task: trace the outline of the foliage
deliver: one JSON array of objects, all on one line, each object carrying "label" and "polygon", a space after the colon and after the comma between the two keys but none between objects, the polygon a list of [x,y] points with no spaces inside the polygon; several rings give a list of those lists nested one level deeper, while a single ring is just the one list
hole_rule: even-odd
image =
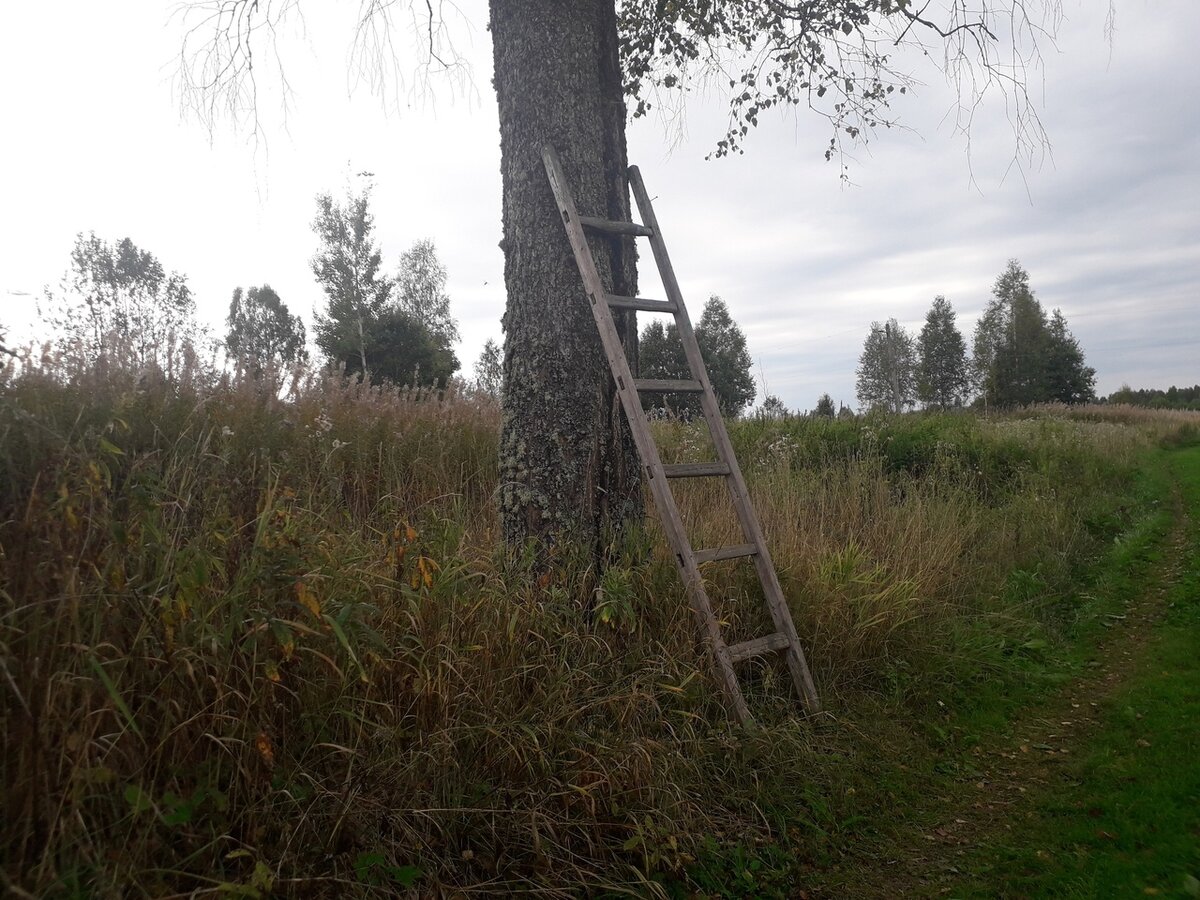
[{"label": "foliage", "polygon": [[873,322],[865,342],[856,371],[856,393],[860,407],[866,409],[878,407],[898,413],[915,405],[916,385],[916,361],[914,340],[893,318],[883,325]]},{"label": "foliage", "polygon": [[1094,400],[1095,369],[1085,366],[1082,350],[1068,330],[1061,311],[1055,310],[1053,321],[1049,321],[1029,285],[1029,276],[1017,260],[1011,259],[993,287],[993,297],[976,324],[972,365],[977,388],[985,404],[1002,408],[1049,402],[1078,403]]},{"label": "foliage", "polygon": [[393,282],[381,273],[382,256],[372,237],[374,218],[369,210],[370,188],[357,195],[349,194],[344,203],[335,202],[330,194],[319,194],[316,199],[318,211],[312,226],[321,246],[311,261],[312,271],[325,296],[325,311],[316,313],[314,330],[317,345],[331,364],[344,364],[347,372],[364,373],[368,371],[367,347],[371,342],[371,328],[388,308],[392,298]]},{"label": "foliage", "polygon": [[173,271],[169,275],[151,252],[140,249],[127,237],[111,245],[90,232],[87,237],[77,234],[69,268],[65,273],[57,293],[46,290],[44,317],[57,332],[59,342],[85,357],[103,359],[112,365],[140,370],[157,369],[172,375],[179,365],[179,357],[199,339],[199,329],[195,319],[195,303],[185,277]]},{"label": "foliage", "polygon": [[[728,89],[729,107],[727,133],[717,144],[715,156],[741,151],[749,131],[768,110],[804,105],[826,117],[835,129],[826,158],[839,151],[843,137],[857,142],[880,126],[892,126],[891,101],[917,84],[909,69],[896,61],[896,46],[913,45],[928,55],[927,36],[945,42],[946,73],[955,84],[1006,93],[1019,148],[1029,151],[1042,140],[1040,123],[1031,110],[1020,75],[1026,64],[1022,39],[1015,39],[1007,49],[996,34],[1021,36],[1045,33],[1046,23],[1035,20],[1032,5],[1018,2],[986,3],[978,10],[947,3],[939,13],[907,0],[830,0],[820,3],[784,2],[713,3],[630,0],[619,5],[621,53],[626,70],[626,93],[636,101],[634,116],[647,114],[652,100],[682,94],[701,82]],[[958,124],[969,128],[972,104],[963,96]]]},{"label": "foliage", "polygon": [[817,403],[813,411],[814,416],[831,419],[835,417],[835,410],[834,403],[831,397],[828,393],[823,393],[818,399]]},{"label": "foliage", "polygon": [[779,397],[773,394],[768,394],[764,399],[761,406],[758,411],[759,416],[769,419],[782,419],[787,417],[791,414],[787,407]]},{"label": "foliage", "polygon": [[948,300],[939,294],[934,300],[917,340],[917,397],[928,408],[946,410],[960,407],[966,398],[969,382],[965,342],[955,323],[956,314]]},{"label": "foliage", "polygon": [[1028,274],[1014,258],[993,286],[993,297],[977,324],[974,340],[974,364],[981,390],[988,405],[1002,407],[1026,405],[1047,401],[1045,366],[1048,348],[1048,331],[1045,313],[1030,288]]},{"label": "foliage", "polygon": [[[1018,418],[928,415],[738,420],[729,429],[820,686],[842,725],[835,729],[796,717],[775,659],[742,670],[760,730],[746,735],[728,725],[676,571],[655,522],[640,539],[651,548],[595,577],[590,550],[561,547],[550,570],[497,549],[497,406],[449,391],[406,390],[310,371],[283,397],[264,395],[247,376],[148,381],[96,368],[63,377],[54,356],[21,359],[19,377],[0,386],[0,728],[7,789],[0,796],[0,863],[6,883],[35,896],[315,893],[345,896],[538,888],[549,895],[649,894],[671,883],[685,896],[727,881],[748,896],[768,896],[879,839],[879,806],[900,807],[921,792],[895,768],[938,756],[923,736],[932,710],[969,707],[977,691],[1026,687],[1030,641],[1052,640],[1069,604],[1053,592],[1100,547],[1112,547],[1131,516],[1126,490],[1148,447],[1195,424],[1196,415],[1105,407],[1054,408]],[[729,639],[745,640],[769,627],[746,570],[730,563],[705,567]],[[699,547],[728,545],[735,522],[719,483],[681,485],[682,511]],[[700,453],[703,426],[668,420],[654,426],[667,463]],[[1029,592],[1007,592],[1014,568],[1037,574]]]},{"label": "foliage", "polygon": [[1156,389],[1132,389],[1128,384],[1124,384],[1118,390],[1104,399],[1104,403],[1117,404],[1126,404],[1161,409],[1200,410],[1200,385],[1180,387],[1172,386],[1166,390]]},{"label": "foliage", "polygon": [[[396,306],[387,309],[372,322],[367,335],[366,352],[367,369],[373,380],[414,385],[445,385],[460,366],[456,355],[433,334],[411,313]],[[349,365],[347,371],[354,371]]]},{"label": "foliage", "polygon": [[489,338],[485,343],[480,355],[474,367],[476,389],[499,401],[502,395],[503,373],[501,348],[494,339]]},{"label": "foliage", "polygon": [[1047,392],[1049,401],[1070,404],[1090,403],[1096,400],[1095,387],[1096,370],[1085,365],[1083,353],[1076,338],[1068,330],[1065,319],[1060,310],[1054,309],[1049,325],[1046,369]]},{"label": "foliage", "polygon": [[714,294],[706,303],[696,328],[696,338],[723,415],[736,418],[755,398],[757,391],[751,372],[752,363],[744,334],[732,318],[725,303]]},{"label": "foliage", "polygon": [[235,288],[226,322],[228,330],[225,342],[229,353],[257,379],[285,365],[307,360],[306,336],[303,320],[290,313],[286,305],[268,284],[260,287],[252,286],[244,294],[241,287]]},{"label": "foliage", "polygon": [[327,193],[317,197],[318,213],[312,225],[323,245],[312,261],[313,271],[326,296],[326,309],[316,316],[316,342],[331,366],[341,366],[348,374],[403,384],[445,384],[460,365],[451,345],[458,338],[457,325],[449,310],[449,299],[445,292],[446,273],[436,256],[432,242],[422,240],[402,256],[399,278],[394,282],[381,273],[382,256],[373,239],[374,218],[369,211],[369,189],[348,197],[344,205],[335,203]]},{"label": "foliage", "polygon": [[416,241],[412,247],[401,255],[395,286],[398,306],[429,331],[437,347],[447,353],[459,339],[458,326],[450,311],[450,299],[446,292],[447,271],[437,257],[435,245],[430,239]]},{"label": "foliage", "polygon": [[[744,334],[732,318],[724,301],[715,294],[709,298],[694,330],[697,342],[722,414],[728,417],[737,417],[754,399],[757,391],[751,371],[752,361],[748,351]],[[688,379],[692,376],[675,323],[664,327],[660,320],[647,323],[639,339],[638,361],[641,378]],[[687,417],[699,414],[699,401],[695,395],[669,395],[660,399],[647,395],[643,402],[648,407],[662,405],[675,413]]]}]

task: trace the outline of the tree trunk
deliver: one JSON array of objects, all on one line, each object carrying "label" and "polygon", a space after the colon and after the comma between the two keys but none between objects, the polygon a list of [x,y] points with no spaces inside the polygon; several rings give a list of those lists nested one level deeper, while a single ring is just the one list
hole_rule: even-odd
[{"label": "tree trunk", "polygon": [[[506,289],[503,423],[500,449],[500,506],[505,540],[514,547],[531,540],[543,547],[581,540],[601,556],[627,523],[640,518],[643,508],[637,457],[543,165],[541,151],[547,142],[557,149],[581,213],[628,221],[630,217],[625,136],[625,121],[614,0],[490,0],[490,15],[500,121]],[[631,239],[596,238],[591,245],[601,277],[615,294],[636,295],[635,252]],[[632,312],[616,317],[630,359],[636,359],[636,322]]]}]

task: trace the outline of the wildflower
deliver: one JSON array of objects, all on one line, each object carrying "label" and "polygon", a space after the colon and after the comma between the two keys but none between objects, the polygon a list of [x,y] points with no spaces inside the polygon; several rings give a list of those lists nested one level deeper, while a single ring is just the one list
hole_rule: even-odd
[{"label": "wildflower", "polygon": [[230,438],[234,436],[234,431],[227,425],[222,427],[221,432],[222,436],[226,438]]},{"label": "wildflower", "polygon": [[335,439],[332,443],[332,449],[335,451],[341,448],[349,445],[349,442],[345,442]]}]

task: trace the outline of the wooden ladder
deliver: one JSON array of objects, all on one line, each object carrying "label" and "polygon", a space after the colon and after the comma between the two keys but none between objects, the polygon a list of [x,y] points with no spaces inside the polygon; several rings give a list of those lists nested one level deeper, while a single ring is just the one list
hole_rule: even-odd
[{"label": "wooden ladder", "polygon": [[[643,223],[619,222],[578,214],[555,148],[547,145],[542,154],[547,172],[630,428],[652,493],[697,620],[710,645],[716,670],[733,716],[742,724],[753,724],[733,664],[777,650],[784,650],[796,691],[809,712],[819,711],[819,700],[799,640],[735,455],[647,192],[636,165],[628,168],[629,180]],[[775,629],[772,634],[732,645],[726,644],[698,568],[705,562],[752,556]],[[673,314],[692,377],[685,380],[639,379],[633,376],[610,311],[614,308]],[[663,465],[642,408],[640,393],[697,393],[718,458],[716,462]],[[693,477],[724,477],[746,543],[721,548],[693,550],[668,480]],[[648,238],[668,299],[662,300],[620,296],[605,291],[585,236],[587,231]]]}]

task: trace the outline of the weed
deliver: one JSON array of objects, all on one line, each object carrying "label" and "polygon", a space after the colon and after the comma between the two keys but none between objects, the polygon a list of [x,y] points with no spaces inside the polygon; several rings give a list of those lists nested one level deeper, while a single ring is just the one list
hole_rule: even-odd
[{"label": "weed", "polygon": [[[588,554],[566,551],[549,573],[499,550],[495,510],[498,411],[490,401],[459,393],[400,390],[300,371],[283,397],[192,363],[171,381],[45,357],[0,384],[0,724],[3,739],[0,862],[7,884],[43,896],[159,895],[216,889],[244,896],[534,888],[553,894],[687,890],[768,896],[796,875],[784,857],[823,866],[872,829],[873,811],[907,791],[872,762],[924,739],[899,725],[956,689],[1032,665],[1062,612],[1047,598],[1126,521],[1127,487],[1141,452],[1189,426],[1183,418],[1114,420],[1112,410],[1031,412],[1013,420],[950,416],[734,423],[732,431],[800,632],[838,725],[799,719],[774,661],[748,666],[747,689],[763,727],[756,736],[733,730],[709,681],[707,658],[653,516],[639,546],[613,550],[619,563],[596,576]],[[766,629],[748,570],[724,561],[705,568],[732,641]],[[737,543],[720,490],[696,485],[683,510],[697,546]],[[655,426],[668,460],[704,452],[697,426],[668,422]]]}]

